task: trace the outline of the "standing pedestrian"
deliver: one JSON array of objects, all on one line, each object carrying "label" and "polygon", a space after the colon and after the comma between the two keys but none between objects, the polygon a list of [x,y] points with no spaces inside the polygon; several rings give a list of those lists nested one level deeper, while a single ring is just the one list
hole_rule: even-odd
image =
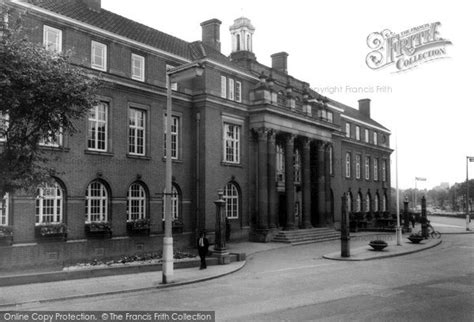
[{"label": "standing pedestrian", "polygon": [[207,268],[206,262],[205,258],[208,252],[209,243],[207,238],[205,236],[205,232],[201,232],[199,237],[197,241],[197,247],[201,262],[200,267],[201,270]]},{"label": "standing pedestrian", "polygon": [[415,222],[416,224],[415,216],[412,212],[410,215],[410,219],[412,226],[413,230],[415,227]]}]

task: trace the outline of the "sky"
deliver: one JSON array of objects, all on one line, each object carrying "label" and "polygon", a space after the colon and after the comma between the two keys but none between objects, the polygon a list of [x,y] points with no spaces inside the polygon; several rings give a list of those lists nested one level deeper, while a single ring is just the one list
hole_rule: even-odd
[{"label": "sky", "polygon": [[[253,38],[253,50],[259,62],[271,67],[271,54],[283,51],[288,53],[288,73],[296,78],[307,82],[321,94],[353,107],[357,108],[359,99],[371,98],[371,117],[391,130],[391,148],[397,150],[392,155],[392,186],[396,186],[396,168],[398,168],[398,184],[401,189],[415,187],[415,176],[427,179],[416,183],[418,189],[429,189],[443,182],[453,183],[466,181],[466,156],[474,156],[474,104],[471,96],[473,92],[474,48],[469,1],[409,1],[401,0],[394,2],[368,1],[324,1],[294,0],[290,1],[242,0],[237,1],[191,0],[169,1],[147,0],[102,0],[102,7],[116,13],[187,41],[201,40],[201,22],[214,18],[222,21],[220,32],[222,54],[229,55],[231,50],[229,27],[234,20],[242,16],[249,18],[256,29]],[[443,59],[436,59],[403,72],[396,72],[395,66],[374,70],[367,66],[366,57],[371,50],[366,43],[369,34],[387,29],[397,34],[410,29],[440,21],[438,36],[450,41]],[[468,165],[469,177],[474,179],[474,162]]]}]

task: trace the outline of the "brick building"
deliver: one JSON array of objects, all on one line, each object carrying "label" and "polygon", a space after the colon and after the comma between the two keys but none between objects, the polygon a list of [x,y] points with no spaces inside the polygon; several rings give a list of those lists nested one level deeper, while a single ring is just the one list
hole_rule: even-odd
[{"label": "brick building", "polygon": [[202,77],[173,84],[172,147],[174,193],[172,203],[174,239],[179,247],[192,244],[198,230],[214,231],[216,190],[224,189],[226,215],[231,226],[231,240],[270,241],[278,230],[317,227],[337,228],[340,221],[341,195],[349,193],[351,211],[367,215],[386,211],[390,196],[390,131],[370,118],[370,99],[360,100],[358,110],[317,94],[306,82],[293,78],[287,71],[287,52],[272,54],[272,67],[259,64],[252,49],[254,28],[248,18],[238,18],[231,27],[232,51],[229,57],[220,51],[220,20],[214,19],[202,22],[202,40],[189,43],[102,9],[100,0],[11,0],[5,4],[20,14],[30,41],[43,44],[53,51],[70,51],[74,63],[103,78],[106,84],[100,94],[100,104],[76,125],[81,131],[73,136],[64,135],[40,143],[55,158],[50,164],[61,174],[54,184],[39,186],[36,197],[18,194],[5,197],[0,214],[0,224],[13,228],[13,245],[0,247],[0,267],[55,264],[93,258],[160,250],[163,236],[163,193],[165,185],[165,158],[166,69],[191,62],[199,62],[205,69]]}]

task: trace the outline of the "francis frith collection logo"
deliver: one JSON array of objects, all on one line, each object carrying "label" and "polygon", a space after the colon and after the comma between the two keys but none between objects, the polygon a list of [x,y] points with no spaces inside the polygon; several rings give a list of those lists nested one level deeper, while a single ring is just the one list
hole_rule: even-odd
[{"label": "francis frith collection logo", "polygon": [[373,32],[367,38],[367,45],[372,51],[367,55],[366,60],[368,67],[374,70],[378,70],[386,67],[393,66],[396,72],[404,71],[418,66],[426,62],[447,57],[446,46],[453,44],[449,41],[440,37],[439,30],[440,22],[434,22],[409,29],[399,33],[395,33],[387,29],[380,32]]}]

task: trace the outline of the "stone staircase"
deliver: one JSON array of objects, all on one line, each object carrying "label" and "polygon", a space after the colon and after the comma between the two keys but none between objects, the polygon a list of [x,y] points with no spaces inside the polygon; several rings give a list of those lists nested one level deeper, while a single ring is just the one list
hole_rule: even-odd
[{"label": "stone staircase", "polygon": [[273,242],[290,243],[293,245],[298,245],[311,243],[322,242],[340,239],[340,232],[330,228],[313,228],[309,229],[304,229],[284,231],[279,231],[272,240]]}]

